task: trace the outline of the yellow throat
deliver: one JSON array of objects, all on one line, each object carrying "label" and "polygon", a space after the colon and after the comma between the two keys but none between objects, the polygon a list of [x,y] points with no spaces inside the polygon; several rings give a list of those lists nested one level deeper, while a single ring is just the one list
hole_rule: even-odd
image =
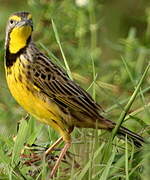
[{"label": "yellow throat", "polygon": [[26,25],[27,26],[23,26],[14,28],[10,34],[10,38],[9,49],[10,53],[16,54],[14,53],[16,53],[21,49],[25,47],[28,39],[32,32],[32,28],[30,26]]}]

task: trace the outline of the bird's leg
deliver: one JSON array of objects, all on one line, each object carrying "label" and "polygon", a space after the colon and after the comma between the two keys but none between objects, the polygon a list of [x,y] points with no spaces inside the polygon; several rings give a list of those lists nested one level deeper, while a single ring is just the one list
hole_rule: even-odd
[{"label": "bird's leg", "polygon": [[67,142],[61,151],[61,152],[58,159],[57,159],[56,163],[51,172],[50,177],[51,179],[53,177],[57,170],[60,163],[67,151],[70,147],[71,146],[71,142]]},{"label": "bird's leg", "polygon": [[[45,151],[45,155],[47,155],[52,152],[57,145],[61,143],[61,141],[63,141],[64,132],[60,129],[59,131],[63,133],[59,133],[63,136],[61,137],[52,145]],[[75,126],[72,126],[68,128],[68,132],[69,134],[73,131],[74,127]],[[65,135],[67,138],[65,139],[69,139],[68,138],[68,135]],[[68,141],[69,140],[67,140],[67,141]]]},{"label": "bird's leg", "polygon": [[63,139],[63,137],[61,137],[53,144],[45,151],[45,155],[47,155],[52,152],[57,145],[60,144],[60,143]]}]

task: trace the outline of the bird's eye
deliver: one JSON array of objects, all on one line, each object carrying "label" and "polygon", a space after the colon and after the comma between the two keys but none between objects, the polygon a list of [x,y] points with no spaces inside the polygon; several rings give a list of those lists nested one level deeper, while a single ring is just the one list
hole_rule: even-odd
[{"label": "bird's eye", "polygon": [[10,24],[13,24],[14,22],[15,21],[11,19],[10,22]]}]

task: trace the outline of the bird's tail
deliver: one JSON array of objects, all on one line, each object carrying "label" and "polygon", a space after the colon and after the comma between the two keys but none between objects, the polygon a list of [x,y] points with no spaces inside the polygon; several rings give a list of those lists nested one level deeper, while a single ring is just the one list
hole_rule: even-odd
[{"label": "bird's tail", "polygon": [[145,141],[143,137],[137,134],[122,126],[121,126],[118,131],[117,134],[123,136],[124,138],[127,134],[128,139],[134,141],[132,142],[136,145],[134,146],[141,147],[144,142],[145,144]]},{"label": "bird's tail", "polygon": [[[146,142],[143,137],[137,134],[122,126],[118,129],[117,134],[117,135],[123,137],[124,139],[127,134],[127,138],[132,141],[134,141],[132,142],[136,145],[134,146],[141,147],[143,143],[147,143]],[[104,130],[105,128],[111,131],[113,130],[116,125],[116,123],[111,121],[112,120],[105,119],[104,117],[103,122],[104,126],[105,124]],[[101,119],[102,121],[102,118]]]}]

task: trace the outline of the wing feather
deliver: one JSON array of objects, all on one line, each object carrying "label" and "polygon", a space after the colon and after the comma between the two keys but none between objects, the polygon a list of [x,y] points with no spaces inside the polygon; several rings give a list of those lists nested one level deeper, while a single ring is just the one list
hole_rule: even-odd
[{"label": "wing feather", "polygon": [[[77,84],[74,81],[70,80],[66,73],[61,69],[50,61],[49,59],[44,56],[40,56],[34,63],[33,66],[34,66],[32,74],[32,80],[35,86],[37,86],[42,92],[46,94],[51,98],[59,102],[63,103],[67,107],[72,109],[76,111],[85,112],[89,114],[90,115],[99,116],[99,111],[103,111],[100,105],[96,103],[88,93]],[[39,66],[40,63],[42,63],[42,66]],[[38,76],[35,75],[38,74]]]}]

